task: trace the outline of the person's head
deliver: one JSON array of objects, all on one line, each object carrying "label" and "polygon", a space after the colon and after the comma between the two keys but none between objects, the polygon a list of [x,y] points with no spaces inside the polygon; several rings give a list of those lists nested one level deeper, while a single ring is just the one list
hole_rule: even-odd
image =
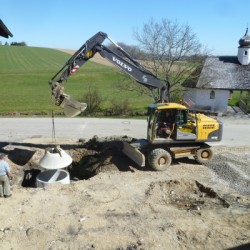
[{"label": "person's head", "polygon": [[4,153],[0,153],[0,160],[4,159],[5,155]]},{"label": "person's head", "polygon": [[166,111],[165,114],[166,117],[169,117],[170,115],[170,111]]}]

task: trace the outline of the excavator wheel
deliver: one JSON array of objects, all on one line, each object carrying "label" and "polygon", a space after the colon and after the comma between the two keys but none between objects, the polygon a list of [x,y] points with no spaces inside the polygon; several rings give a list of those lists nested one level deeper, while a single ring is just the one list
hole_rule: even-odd
[{"label": "excavator wheel", "polygon": [[163,171],[167,169],[171,165],[172,159],[172,158],[169,152],[161,148],[156,148],[151,151],[148,156],[148,160],[149,166],[153,169],[157,171]]},{"label": "excavator wheel", "polygon": [[194,157],[197,162],[201,164],[203,164],[207,163],[212,160],[212,159],[214,155],[212,148],[208,147],[206,148],[202,148],[197,150]]}]

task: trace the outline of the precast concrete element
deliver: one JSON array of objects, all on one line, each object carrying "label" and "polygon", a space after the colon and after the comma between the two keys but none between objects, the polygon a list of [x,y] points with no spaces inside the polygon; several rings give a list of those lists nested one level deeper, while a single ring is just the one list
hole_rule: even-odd
[{"label": "precast concrete element", "polygon": [[56,169],[58,170],[47,170],[37,175],[36,180],[36,186],[39,187],[44,187],[51,184],[56,183],[66,184],[70,184],[70,179],[69,174],[67,171],[60,169]]},{"label": "precast concrete element", "polygon": [[59,147],[54,147],[56,148],[50,148],[45,150],[45,153],[41,160],[40,159],[39,165],[44,168],[49,169],[59,169],[64,168],[68,166],[72,163],[72,158],[63,150]]}]

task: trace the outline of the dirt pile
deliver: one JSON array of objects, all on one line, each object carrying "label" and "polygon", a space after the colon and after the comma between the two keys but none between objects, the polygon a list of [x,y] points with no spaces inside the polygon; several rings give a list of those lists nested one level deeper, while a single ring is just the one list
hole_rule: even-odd
[{"label": "dirt pile", "polygon": [[[210,187],[206,187],[202,184],[197,181],[192,180],[190,181],[183,180],[174,180],[152,183],[149,188],[146,192],[147,201],[150,201],[152,204],[157,203],[161,203],[167,205],[173,206],[179,209],[183,209],[188,211],[193,210],[210,209],[222,207],[228,207],[230,206],[227,201],[222,198]],[[153,200],[161,196],[161,200]]]}]

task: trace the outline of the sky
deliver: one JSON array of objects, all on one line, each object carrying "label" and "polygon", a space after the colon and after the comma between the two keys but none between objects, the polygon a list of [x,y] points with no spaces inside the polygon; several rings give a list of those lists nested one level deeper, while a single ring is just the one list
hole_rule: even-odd
[{"label": "sky", "polygon": [[92,1],[78,0],[71,1],[67,0],[0,0],[0,17],[14,36],[8,39],[0,37],[2,44],[6,42],[25,42],[29,46],[38,47],[57,48],[77,50],[91,37],[100,31],[106,32],[115,42],[122,42],[129,45],[138,45],[134,35],[135,30],[141,31],[144,24],[148,23],[152,18],[156,22],[161,22],[162,19],[176,21],[181,25],[189,25],[202,45],[208,49],[214,55],[237,55],[239,39],[245,34],[246,28],[250,26],[250,0],[142,0],[96,0]]}]

